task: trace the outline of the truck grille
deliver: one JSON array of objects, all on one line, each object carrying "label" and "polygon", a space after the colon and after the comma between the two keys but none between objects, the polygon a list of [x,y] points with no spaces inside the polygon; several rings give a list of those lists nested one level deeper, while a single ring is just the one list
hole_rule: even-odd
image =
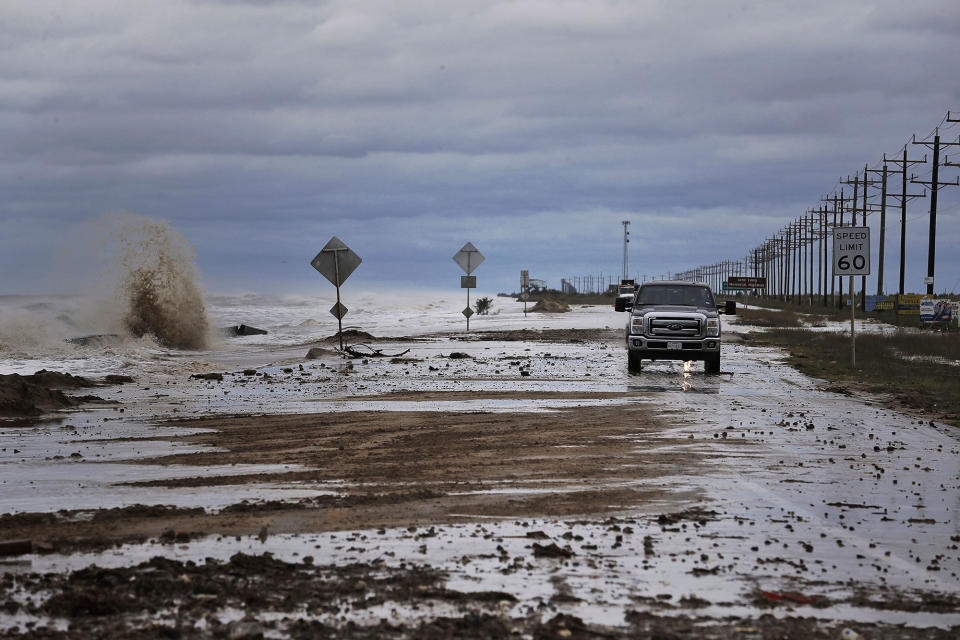
[{"label": "truck grille", "polygon": [[[647,343],[647,348],[652,349],[661,349],[665,350],[668,349],[668,341],[659,341],[649,340]],[[682,350],[698,350],[702,348],[701,343],[699,342],[682,343]]]},{"label": "truck grille", "polygon": [[658,337],[699,337],[701,334],[701,321],[695,318],[681,317],[672,317],[662,316],[649,319],[648,331],[648,335]]}]

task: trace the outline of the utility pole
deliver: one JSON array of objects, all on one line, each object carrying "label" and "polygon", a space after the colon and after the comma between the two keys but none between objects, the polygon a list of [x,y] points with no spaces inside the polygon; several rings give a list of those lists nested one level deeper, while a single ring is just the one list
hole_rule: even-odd
[{"label": "utility pole", "polygon": [[787,270],[789,251],[787,242],[788,238],[785,227],[781,231],[781,237],[779,238],[780,250],[781,289],[781,300],[786,302],[789,291],[787,283]]},{"label": "utility pole", "polygon": [[813,255],[816,236],[813,219],[813,211],[810,209],[805,217],[806,224],[808,228],[807,254],[808,272],[807,306],[812,306],[814,297],[814,272],[815,274],[813,259]]},{"label": "utility pole", "polygon": [[772,299],[777,295],[776,271],[776,244],[775,237],[769,237],[765,242],[765,255],[767,262],[765,270],[765,274],[767,277],[767,282],[766,295]]},{"label": "utility pole", "polygon": [[879,249],[878,272],[877,296],[882,296],[884,291],[883,280],[884,281],[886,213],[887,187],[888,175],[888,165],[884,159],[882,170],[871,170],[872,173],[881,173],[881,193],[880,212],[881,216],[880,227]]},{"label": "utility pole", "polygon": [[622,223],[624,228],[623,247],[623,265],[622,280],[628,280],[628,254],[629,232],[628,228],[630,223],[630,220],[623,220]]},{"label": "utility pole", "polygon": [[[851,226],[856,226],[856,218],[858,203],[858,188],[859,184],[857,183],[858,173],[856,178],[855,176],[854,191],[851,215]],[[851,276],[849,280],[850,289],[849,293],[852,308],[855,308],[856,304],[855,297],[855,293],[853,285],[853,279]]]},{"label": "utility pole", "polygon": [[925,192],[918,194],[907,194],[907,169],[913,165],[926,163],[926,155],[922,160],[918,159],[909,160],[907,156],[907,145],[903,145],[902,159],[888,158],[884,154],[884,161],[899,165],[899,170],[890,170],[889,173],[901,174],[901,193],[887,194],[891,197],[898,198],[900,202],[900,260],[898,293],[902,296],[905,292],[905,259],[907,203],[910,199],[927,196]]},{"label": "utility pole", "polygon": [[[868,187],[877,185],[878,181],[868,179],[869,166],[865,163],[864,170],[864,174],[862,182],[862,226],[866,228],[868,211],[874,212],[869,206],[869,194]],[[867,276],[861,276],[861,310],[866,312],[867,280]],[[856,226],[856,210],[854,210],[853,217],[853,225]]]},{"label": "utility pole", "polygon": [[770,238],[767,238],[763,244],[763,253],[764,263],[763,274],[766,278],[766,285],[764,289],[764,294],[767,298],[771,298],[774,294],[774,288],[771,276],[773,269],[773,264],[772,243]]},{"label": "utility pole", "polygon": [[776,236],[772,236],[766,240],[767,251],[766,249],[767,265],[767,295],[772,299],[778,296],[778,281],[777,245]]},{"label": "utility pole", "polygon": [[[830,232],[829,236],[832,236],[833,230],[837,225],[838,207],[838,201],[836,191],[833,196],[823,199],[827,202],[832,202],[832,224],[828,223],[826,226]],[[829,274],[830,281],[829,292],[831,306],[835,303],[836,279],[832,274],[831,270],[827,269],[824,273],[824,283]],[[830,243],[826,242],[824,248],[824,262],[825,266],[830,264],[827,253],[830,247]],[[824,290],[825,297],[827,292],[827,288],[825,283]],[[826,306],[826,296],[824,299],[824,306]]]},{"label": "utility pole", "polygon": [[801,303],[803,294],[802,288],[803,282],[803,272],[802,253],[801,249],[802,243],[802,226],[799,218],[792,223],[794,227],[793,241],[794,255],[794,277],[795,281],[794,298],[797,303]]},{"label": "utility pole", "polygon": [[776,262],[777,284],[777,296],[780,301],[784,301],[784,254],[782,230],[775,238],[776,248]]},{"label": "utility pole", "polygon": [[801,250],[803,257],[803,272],[802,270],[803,290],[801,300],[804,304],[809,304],[810,285],[813,279],[808,277],[811,264],[809,257],[808,246],[810,242],[810,231],[812,229],[808,223],[808,217],[806,213],[801,218],[802,231],[801,238]]},{"label": "utility pole", "polygon": [[827,304],[826,299],[827,292],[826,281],[826,255],[827,245],[826,241],[827,221],[827,214],[826,207],[821,202],[820,215],[820,247],[819,254],[820,258],[819,265],[819,273],[818,284],[821,297],[821,303],[825,308]]},{"label": "utility pole", "polygon": [[787,297],[788,301],[793,302],[794,290],[794,279],[795,269],[793,265],[794,259],[793,244],[793,238],[794,226],[792,221],[787,228],[786,242],[785,246],[787,251],[788,275],[788,290]]},{"label": "utility pole", "polygon": [[801,287],[802,283],[800,243],[799,234],[801,230],[799,220],[795,220],[790,224],[793,230],[791,248],[792,255],[791,270],[791,302],[799,302],[802,297]]},{"label": "utility pole", "polygon": [[[868,179],[868,166],[866,163],[864,167],[863,188],[862,226],[866,228],[867,224],[868,202],[869,194],[868,187],[877,183]],[[865,275],[861,277],[861,310],[866,313],[867,278]]]},{"label": "utility pole", "polygon": [[[814,217],[819,211],[810,210],[809,222],[811,231],[809,253],[811,266],[810,267],[810,289],[809,304],[812,306],[816,304],[818,294],[817,291],[818,288],[815,282],[819,282],[819,249],[817,243],[819,235],[819,217]],[[814,253],[817,252],[817,264],[814,263]]]},{"label": "utility pole", "polygon": [[802,241],[802,249],[804,260],[803,278],[804,284],[803,301],[809,306],[809,298],[812,288],[812,274],[809,272],[812,267],[812,256],[807,248],[811,245],[812,230],[812,226],[809,221],[809,216],[805,213],[802,219],[803,230]]},{"label": "utility pole", "polygon": [[[839,310],[843,308],[843,281],[842,277],[837,277],[837,297],[834,301],[838,306]],[[847,200],[844,196],[844,192],[841,188],[841,196],[839,202],[839,227],[845,226],[843,221],[845,201]],[[835,228],[837,225],[835,221]]]},{"label": "utility pole", "polygon": [[788,252],[786,244],[786,233],[785,228],[782,228],[778,240],[779,265],[780,277],[779,275],[780,285],[780,300],[786,302],[788,291],[786,277],[787,272],[786,268]]},{"label": "utility pole", "polygon": [[817,257],[816,272],[816,290],[812,297],[812,304],[816,304],[817,299],[821,301],[824,293],[823,280],[823,221],[824,211],[823,204],[820,202],[819,207],[816,211],[816,229],[815,233]]},{"label": "utility pole", "polygon": [[797,222],[798,226],[798,263],[800,268],[798,288],[799,294],[798,300],[802,304],[806,294],[806,230],[805,217],[801,217]]},{"label": "utility pole", "polygon": [[788,245],[790,269],[789,288],[789,298],[790,302],[795,302],[796,292],[796,273],[797,275],[796,259],[797,255],[795,250],[796,242],[796,224],[794,220],[789,223],[788,240]]},{"label": "utility pole", "polygon": [[[960,186],[960,177],[953,183],[940,183],[938,171],[939,167],[939,155],[941,146],[955,146],[960,145],[960,136],[956,143],[940,143],[939,127],[935,132],[932,150],[933,148],[932,172],[930,181],[922,181],[912,178],[911,183],[928,185],[931,193],[928,244],[928,257],[927,276],[925,280],[927,295],[933,295],[934,289],[934,276],[936,241],[937,198],[939,189],[946,186]],[[930,147],[930,143],[925,141],[917,142],[914,135],[913,144],[919,144]]]}]

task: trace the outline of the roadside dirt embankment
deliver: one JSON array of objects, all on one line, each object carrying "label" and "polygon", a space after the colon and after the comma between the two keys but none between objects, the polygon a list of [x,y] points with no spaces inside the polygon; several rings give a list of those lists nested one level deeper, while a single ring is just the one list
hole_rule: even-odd
[{"label": "roadside dirt embankment", "polygon": [[36,416],[61,409],[74,407],[86,402],[103,401],[99,398],[94,396],[73,397],[67,395],[62,391],[95,386],[97,384],[85,378],[63,373],[42,370],[30,375],[10,374],[0,376],[0,417],[23,417]]}]

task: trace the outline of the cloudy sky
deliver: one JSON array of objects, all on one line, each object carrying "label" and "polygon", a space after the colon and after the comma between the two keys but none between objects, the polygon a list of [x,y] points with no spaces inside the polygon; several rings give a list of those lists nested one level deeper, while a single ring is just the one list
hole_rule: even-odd
[{"label": "cloudy sky", "polygon": [[[365,259],[347,286],[457,288],[460,271],[450,257],[468,240],[488,257],[476,273],[484,290],[515,291],[521,268],[557,287],[563,276],[620,273],[623,219],[631,220],[630,272],[658,274],[740,257],[837,188],[837,180],[900,150],[913,134],[926,137],[950,109],[960,115],[960,6],[955,0],[850,2],[541,0],[492,1],[102,0],[5,0],[0,7],[0,293],[61,292],[84,267],[62,257],[103,212],[129,211],[168,221],[194,245],[206,286],[213,291],[309,291],[327,287],[308,261],[335,234]],[[960,188],[941,190],[936,288],[960,289]],[[927,200],[915,200],[908,216],[908,288],[920,291],[926,263]],[[897,214],[891,215],[891,256],[899,242]],[[960,126],[943,124],[942,137],[956,142]],[[887,282],[896,283],[896,260],[888,259]],[[951,180],[959,171],[949,167],[940,173]]]}]

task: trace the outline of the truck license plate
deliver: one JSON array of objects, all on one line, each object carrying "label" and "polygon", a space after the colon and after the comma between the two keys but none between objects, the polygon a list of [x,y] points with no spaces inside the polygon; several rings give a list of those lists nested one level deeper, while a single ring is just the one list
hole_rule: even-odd
[{"label": "truck license plate", "polygon": [[682,342],[676,341],[668,341],[667,346],[668,350],[682,350]]}]

